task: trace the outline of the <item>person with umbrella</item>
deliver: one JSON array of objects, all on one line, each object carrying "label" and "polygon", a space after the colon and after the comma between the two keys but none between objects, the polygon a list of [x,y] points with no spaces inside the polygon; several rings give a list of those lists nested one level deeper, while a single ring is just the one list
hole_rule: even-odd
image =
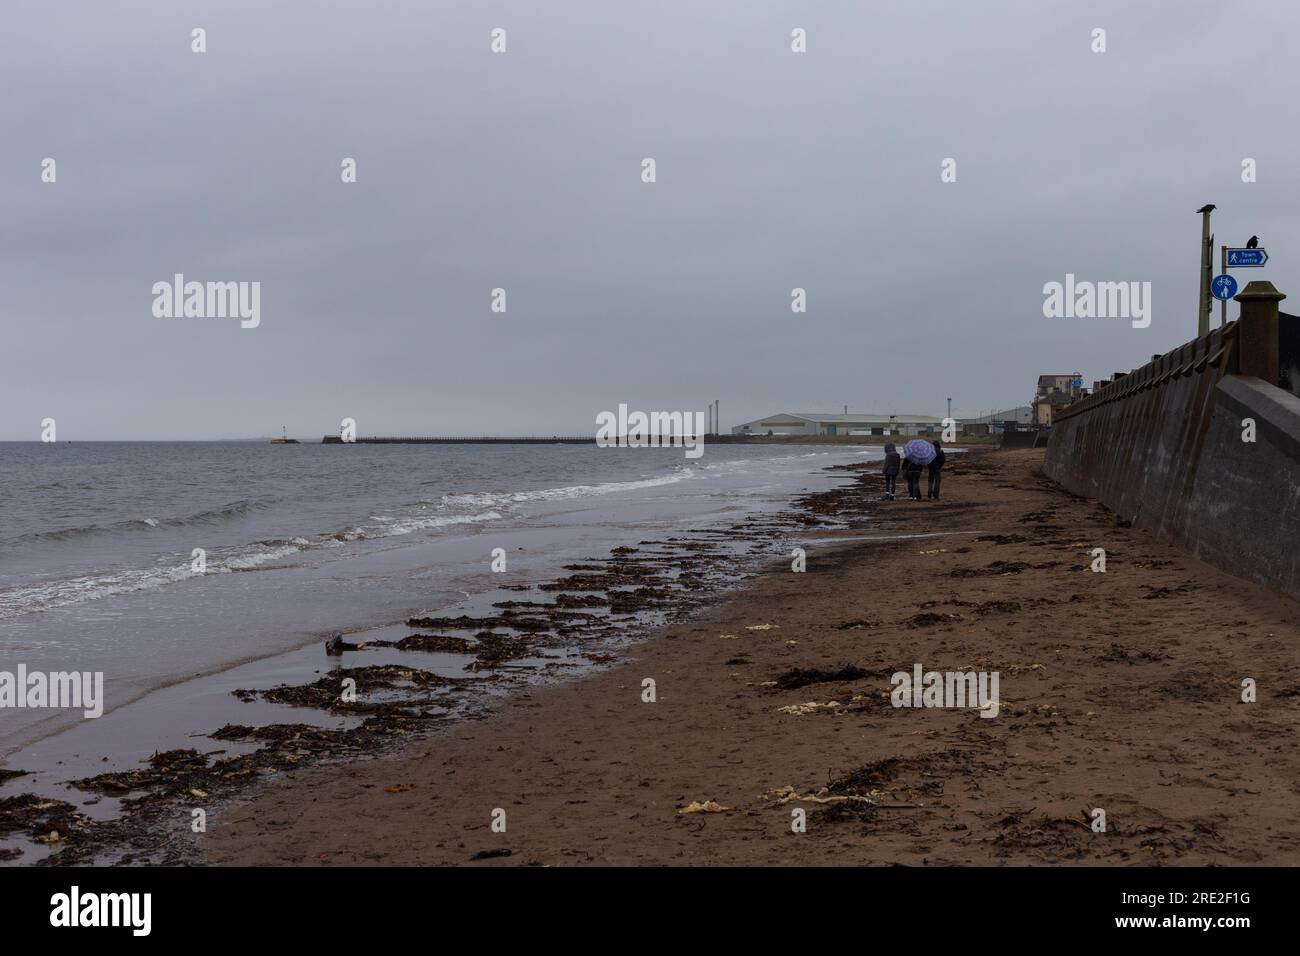
[{"label": "person with umbrella", "polygon": [[928,497],[936,500],[940,498],[941,470],[944,465],[946,457],[939,440],[934,440],[932,444],[936,453],[935,458],[928,464]]},{"label": "person with umbrella", "polygon": [[910,500],[921,500],[919,488],[919,482],[922,468],[936,457],[936,449],[931,443],[920,439],[914,439],[907,442],[903,447],[904,467],[904,473],[907,481]]}]

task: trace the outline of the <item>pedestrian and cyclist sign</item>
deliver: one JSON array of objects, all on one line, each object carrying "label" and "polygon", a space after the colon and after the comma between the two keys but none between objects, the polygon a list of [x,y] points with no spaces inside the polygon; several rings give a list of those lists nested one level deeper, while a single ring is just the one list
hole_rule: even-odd
[{"label": "pedestrian and cyclist sign", "polygon": [[1226,266],[1230,268],[1255,267],[1263,267],[1268,260],[1268,255],[1265,249],[1259,248],[1226,248],[1224,251],[1226,255]]}]

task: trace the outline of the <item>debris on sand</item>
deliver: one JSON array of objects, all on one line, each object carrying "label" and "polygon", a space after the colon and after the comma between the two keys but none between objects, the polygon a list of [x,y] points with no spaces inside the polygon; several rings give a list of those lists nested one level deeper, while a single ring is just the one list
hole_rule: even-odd
[{"label": "debris on sand", "polygon": [[[430,671],[389,664],[335,669],[310,684],[295,687],[283,685],[265,690],[238,689],[233,692],[240,700],[248,701],[259,697],[267,701],[317,709],[338,715],[375,715],[430,716],[426,708],[442,704],[427,694],[417,697],[408,695],[412,690],[424,691],[461,686],[466,679],[445,678]],[[403,691],[401,696],[391,700],[378,699],[382,691]],[[363,700],[361,695],[371,695],[377,699]]]},{"label": "debris on sand", "polygon": [[710,813],[733,812],[734,808],[723,806],[713,799],[703,802],[693,801],[685,807],[678,809],[677,814],[682,815],[701,813]]},{"label": "debris on sand", "polygon": [[847,774],[828,783],[827,790],[833,793],[875,793],[895,780],[902,766],[902,760],[891,757],[875,761],[851,771]]},{"label": "debris on sand", "polygon": [[794,705],[789,705],[778,708],[776,712],[801,716],[810,714],[825,710],[838,710],[844,706],[839,702],[833,700],[825,703],[811,702]]},{"label": "debris on sand", "polygon": [[907,626],[913,628],[927,627],[942,624],[953,623],[962,620],[962,615],[955,613],[944,613],[924,612],[915,615],[906,621]]},{"label": "debris on sand", "polygon": [[561,593],[556,595],[555,606],[562,609],[588,608],[609,606],[609,599],[595,595],[573,595]]},{"label": "debris on sand", "polygon": [[364,649],[366,645],[363,643],[358,644],[344,641],[341,632],[336,631],[332,633],[325,645],[326,654],[330,656],[341,656],[345,651],[352,652],[358,651]]},{"label": "debris on sand", "polygon": [[[394,642],[393,646],[401,650],[410,650],[459,654],[468,654],[472,653],[476,645],[468,639],[446,635],[435,635],[413,634]],[[381,642],[373,642],[377,645]]]},{"label": "debris on sand", "polygon": [[861,619],[856,619],[837,625],[837,630],[853,630],[874,628],[880,626],[880,622]]},{"label": "debris on sand", "polygon": [[407,626],[427,630],[476,630],[482,628],[502,627],[523,631],[543,631],[548,629],[549,624],[512,609],[506,609],[502,614],[494,616],[474,617],[463,615],[455,617],[433,617],[411,618],[406,621]]},{"label": "debris on sand", "polygon": [[74,806],[63,801],[49,799],[31,794],[22,794],[0,799],[0,836],[16,832],[22,832],[33,838],[45,837],[52,832],[70,832],[80,828],[84,819]]},{"label": "debris on sand", "polygon": [[874,802],[871,797],[861,794],[833,794],[826,786],[815,792],[799,793],[794,786],[787,785],[770,791],[764,797],[771,799],[776,799],[778,803],[784,804],[791,802],[810,802],[822,804],[827,804],[843,802],[861,802],[870,804]]},{"label": "debris on sand", "polygon": [[783,690],[797,689],[811,684],[835,682],[848,682],[872,676],[868,671],[856,666],[847,664],[836,670],[832,671],[815,668],[792,668],[775,677],[774,686]]},{"label": "debris on sand", "polygon": [[1017,574],[1033,567],[1026,562],[1009,562],[998,560],[981,569],[954,568],[951,573],[952,577],[963,578],[1013,574]]},{"label": "debris on sand", "polygon": [[1016,613],[1020,611],[1022,606],[1019,602],[1006,600],[994,600],[979,604],[975,608],[975,613],[981,616],[987,615],[993,613]]}]

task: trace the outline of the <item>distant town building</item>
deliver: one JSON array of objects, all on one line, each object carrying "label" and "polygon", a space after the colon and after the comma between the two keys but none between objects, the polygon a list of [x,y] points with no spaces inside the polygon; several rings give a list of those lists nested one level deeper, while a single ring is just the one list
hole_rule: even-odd
[{"label": "distant town building", "polygon": [[786,412],[734,426],[731,430],[732,435],[906,435],[937,434],[942,432],[942,417],[900,413],[893,415],[865,413],[831,414]]},{"label": "distant town building", "polygon": [[1063,374],[1048,374],[1039,376],[1032,406],[1034,423],[1040,425],[1051,425],[1056,412],[1085,397],[1091,393],[1082,384],[1082,372]]}]

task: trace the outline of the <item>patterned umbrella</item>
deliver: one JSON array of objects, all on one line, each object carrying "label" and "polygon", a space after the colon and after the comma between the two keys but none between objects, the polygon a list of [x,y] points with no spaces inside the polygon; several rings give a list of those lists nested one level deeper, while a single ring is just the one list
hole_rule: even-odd
[{"label": "patterned umbrella", "polygon": [[933,445],[928,441],[918,439],[908,440],[903,449],[903,455],[906,459],[922,465],[927,464],[936,457],[936,451]]}]

